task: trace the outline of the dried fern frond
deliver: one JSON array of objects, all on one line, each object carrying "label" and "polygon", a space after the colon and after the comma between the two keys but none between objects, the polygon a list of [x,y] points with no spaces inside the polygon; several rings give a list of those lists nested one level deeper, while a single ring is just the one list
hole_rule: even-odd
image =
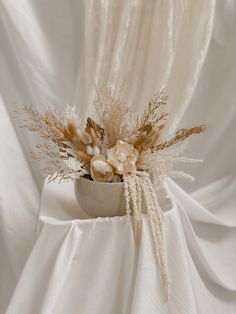
[{"label": "dried fern frond", "polygon": [[153,147],[151,149],[152,152],[156,151],[163,150],[171,146],[176,144],[176,143],[184,141],[191,136],[195,134],[199,134],[205,132],[206,128],[205,124],[200,126],[195,127],[188,129],[184,129],[184,128],[177,131],[174,137],[169,140],[168,140]]}]

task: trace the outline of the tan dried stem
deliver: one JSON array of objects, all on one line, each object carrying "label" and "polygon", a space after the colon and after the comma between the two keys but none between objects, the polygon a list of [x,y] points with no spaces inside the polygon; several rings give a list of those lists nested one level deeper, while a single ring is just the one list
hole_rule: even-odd
[{"label": "tan dried stem", "polygon": [[167,266],[166,256],[166,252],[164,234],[164,216],[162,211],[160,207],[151,181],[150,176],[147,172],[141,171],[143,172],[136,172],[135,174],[125,175],[124,178],[124,190],[126,202],[126,213],[129,219],[131,214],[131,218],[135,242],[139,248],[141,238],[142,216],[142,211],[144,203],[146,203],[147,213],[148,214],[151,227],[152,237],[154,246],[154,250],[158,265],[163,279],[163,283],[166,293],[167,297],[169,297],[169,278]]},{"label": "tan dried stem", "polygon": [[154,146],[154,147],[151,148],[151,151],[154,152],[159,150],[163,150],[169,147],[178,143],[178,142],[182,142],[184,141],[191,136],[195,134],[199,134],[205,132],[206,128],[205,124],[200,126],[195,127],[188,129],[184,129],[184,128],[177,131],[174,137],[169,140]]},{"label": "tan dried stem", "polygon": [[137,123],[139,127],[140,128],[144,127],[144,126],[149,124],[156,125],[162,120],[166,120],[168,115],[168,113],[159,114],[159,109],[167,104],[167,98],[165,90],[162,90],[160,94],[160,95],[154,97],[149,103],[147,107],[144,111],[142,115],[138,117],[138,119]]}]

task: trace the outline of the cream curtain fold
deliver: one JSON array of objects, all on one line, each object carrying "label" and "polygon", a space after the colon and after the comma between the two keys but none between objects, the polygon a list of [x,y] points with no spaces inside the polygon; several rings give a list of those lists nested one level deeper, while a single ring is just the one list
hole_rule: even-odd
[{"label": "cream curtain fold", "polygon": [[94,85],[110,88],[114,95],[135,109],[141,109],[155,93],[166,87],[169,98],[169,106],[172,117],[170,121],[170,131],[175,129],[185,110],[191,98],[204,62],[212,32],[215,4],[215,0],[204,0],[192,1],[186,0],[170,1],[154,0],[118,1],[114,0],[100,1],[89,0],[84,2],[85,14],[85,32],[81,66],[74,98],[74,102],[84,114],[84,118],[94,110],[92,104],[96,95]]}]

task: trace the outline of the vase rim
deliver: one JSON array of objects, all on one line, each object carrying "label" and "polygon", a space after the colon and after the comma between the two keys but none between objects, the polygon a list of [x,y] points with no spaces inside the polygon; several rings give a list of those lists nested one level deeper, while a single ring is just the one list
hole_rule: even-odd
[{"label": "vase rim", "polygon": [[109,185],[121,185],[123,184],[123,180],[122,182],[102,182],[91,180],[88,179],[82,176],[78,179],[74,179],[77,180],[81,180],[81,179],[85,181],[89,182],[93,184]]}]

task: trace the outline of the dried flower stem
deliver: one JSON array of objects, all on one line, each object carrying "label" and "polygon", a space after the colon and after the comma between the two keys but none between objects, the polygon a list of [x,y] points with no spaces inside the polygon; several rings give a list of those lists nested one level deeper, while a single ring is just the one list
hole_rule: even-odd
[{"label": "dried flower stem", "polygon": [[140,245],[141,230],[142,216],[142,210],[143,202],[146,202],[147,213],[149,217],[153,241],[155,254],[160,271],[162,275],[164,287],[168,298],[169,294],[169,278],[166,259],[166,253],[163,227],[164,221],[164,216],[159,204],[151,181],[150,176],[147,172],[137,172],[137,173],[124,176],[124,185],[126,204],[126,213],[129,218],[131,214],[131,204],[132,206],[132,215],[133,213],[132,221],[134,236],[137,245]]},{"label": "dried flower stem", "polygon": [[173,138],[163,143],[156,145],[152,148],[151,149],[152,152],[165,149],[181,141],[184,141],[189,137],[195,134],[199,134],[204,132],[206,130],[206,126],[204,125],[200,125],[202,126],[195,127],[188,129],[182,129],[178,130]]},{"label": "dried flower stem", "polygon": [[138,117],[138,125],[140,129],[148,124],[151,124],[156,125],[159,121],[164,120],[166,120],[168,113],[164,113],[161,115],[159,115],[159,111],[160,107],[165,106],[167,103],[167,97],[165,93],[165,90],[162,90],[160,94],[160,95],[154,97],[149,103],[147,107],[144,111],[142,115]]}]

